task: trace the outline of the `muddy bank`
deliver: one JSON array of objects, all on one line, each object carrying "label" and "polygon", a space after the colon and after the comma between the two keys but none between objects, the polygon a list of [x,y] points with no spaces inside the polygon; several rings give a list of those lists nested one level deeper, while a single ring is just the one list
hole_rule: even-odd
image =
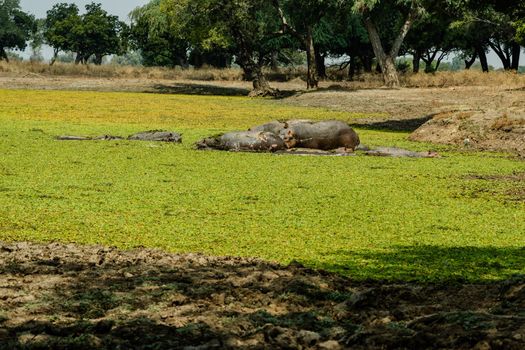
[{"label": "muddy bank", "polygon": [[523,349],[525,345],[525,278],[491,284],[452,284],[426,285],[414,283],[358,282],[325,272],[311,270],[296,264],[287,267],[255,259],[210,257],[196,254],[178,255],[144,249],[125,251],[103,247],[54,244],[42,245],[27,243],[0,243],[0,348],[5,349],[115,349],[177,348],[200,349],[291,349],[401,349],[406,348],[429,349]]},{"label": "muddy bank", "polygon": [[410,135],[410,140],[457,145],[467,148],[472,148],[496,151],[508,151],[525,158],[525,114],[521,107],[508,110],[503,109],[497,110],[465,110],[437,113],[427,122]]}]

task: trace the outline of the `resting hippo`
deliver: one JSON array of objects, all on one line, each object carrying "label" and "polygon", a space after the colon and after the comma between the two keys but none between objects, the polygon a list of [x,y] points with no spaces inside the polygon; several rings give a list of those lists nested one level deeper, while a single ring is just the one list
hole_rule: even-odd
[{"label": "resting hippo", "polygon": [[148,131],[135,134],[128,137],[128,140],[147,141],[173,142],[177,143],[181,143],[182,139],[181,135],[175,132],[164,131],[158,130],[151,130],[153,131]]},{"label": "resting hippo", "polygon": [[283,130],[287,127],[287,123],[283,122],[276,121],[272,121],[272,122],[258,126],[250,128],[249,131],[262,132],[269,132],[278,135],[280,135]]},{"label": "resting hippo", "polygon": [[325,150],[330,150],[340,148],[344,148],[353,150],[361,143],[357,134],[347,123],[340,121],[332,120],[328,121],[313,122],[311,121],[291,121],[287,123],[286,128],[281,131],[281,136],[284,141],[287,148],[295,148],[295,147]]},{"label": "resting hippo", "polygon": [[211,149],[235,151],[268,151],[272,152],[284,149],[285,147],[283,140],[273,133],[267,132],[248,131],[244,132],[232,132],[213,138],[208,138],[201,141],[196,144],[197,149]]}]

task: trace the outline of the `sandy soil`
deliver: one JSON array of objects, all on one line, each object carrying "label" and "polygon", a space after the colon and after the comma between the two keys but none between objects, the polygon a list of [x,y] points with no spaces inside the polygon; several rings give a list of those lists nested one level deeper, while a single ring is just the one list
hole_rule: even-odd
[{"label": "sandy soil", "polygon": [[196,254],[177,255],[144,249],[125,251],[103,247],[54,244],[0,243],[0,348],[5,349],[169,349],[240,349],[404,349],[525,349],[525,279],[521,277],[514,280],[490,284],[457,284],[427,285],[404,283],[358,282],[320,271],[314,271],[295,264],[287,267],[254,259],[208,257]]}]

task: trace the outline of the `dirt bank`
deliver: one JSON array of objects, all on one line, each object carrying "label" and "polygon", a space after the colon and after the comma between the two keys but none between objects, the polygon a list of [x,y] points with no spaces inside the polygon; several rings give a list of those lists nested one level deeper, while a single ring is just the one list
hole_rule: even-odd
[{"label": "dirt bank", "polygon": [[296,349],[400,349],[404,348],[421,349],[523,349],[525,345],[525,278],[491,284],[469,284],[445,283],[438,285],[424,285],[415,283],[357,282],[327,273],[307,269],[297,264],[286,267],[254,259],[208,257],[196,254],[178,255],[143,249],[126,251],[102,247],[54,244],[0,243],[0,349],[35,348],[71,349],[175,349],[179,348],[198,349],[226,348],[259,349],[291,348]]}]

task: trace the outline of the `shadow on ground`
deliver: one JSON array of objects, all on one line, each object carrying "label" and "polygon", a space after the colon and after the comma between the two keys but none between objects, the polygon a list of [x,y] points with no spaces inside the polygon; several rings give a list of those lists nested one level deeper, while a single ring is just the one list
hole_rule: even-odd
[{"label": "shadow on ground", "polygon": [[[315,271],[294,263],[287,267],[254,259],[208,257],[196,254],[176,255],[150,250],[121,251],[111,248],[55,244],[44,245],[19,243],[0,245],[0,349],[177,349],[181,348],[196,349],[336,349],[347,347],[354,349],[450,348],[465,349],[484,345],[497,349],[522,349],[525,344],[525,279],[521,278],[495,283],[464,284],[443,282],[432,284],[373,281],[355,281],[322,271]],[[448,257],[456,259],[457,268],[464,253],[474,253],[466,262],[493,257],[494,252],[448,251],[443,250],[437,252],[446,256],[433,261],[437,266]],[[426,251],[399,251],[397,267],[427,259]],[[394,268],[395,256],[373,257],[388,268]],[[350,253],[342,264],[349,264],[352,259]]]},{"label": "shadow on ground", "polygon": [[395,131],[402,132],[413,132],[432,119],[433,117],[431,114],[430,116],[402,119],[397,119],[379,120],[379,121],[372,119],[359,120],[355,122],[351,123],[351,126],[356,127],[363,129],[376,130]]},{"label": "shadow on ground", "polygon": [[174,83],[176,84],[168,85],[160,84],[154,85],[154,93],[172,94],[193,95],[227,96],[246,96],[249,94],[250,90],[244,88],[232,87],[228,87],[209,84],[181,83]]},{"label": "shadow on ground", "polygon": [[[507,278],[523,273],[525,264],[525,248],[461,247],[412,246],[406,247],[393,247],[383,252],[332,251],[324,253],[328,261],[337,261],[333,263],[312,264],[329,271],[337,271],[349,275],[384,277],[390,279],[436,282],[452,283],[457,282],[487,283],[498,279]],[[449,227],[440,227],[441,231],[454,229]]]},{"label": "shadow on ground", "polygon": [[[182,83],[177,83],[172,85],[166,85],[158,84],[154,86],[154,90],[149,92],[168,94],[192,95],[209,96],[248,96],[252,90],[236,87],[230,87],[208,84]],[[282,99],[296,95],[298,92],[294,90],[284,90],[282,91],[278,90],[274,96],[268,96],[269,98]]]}]

